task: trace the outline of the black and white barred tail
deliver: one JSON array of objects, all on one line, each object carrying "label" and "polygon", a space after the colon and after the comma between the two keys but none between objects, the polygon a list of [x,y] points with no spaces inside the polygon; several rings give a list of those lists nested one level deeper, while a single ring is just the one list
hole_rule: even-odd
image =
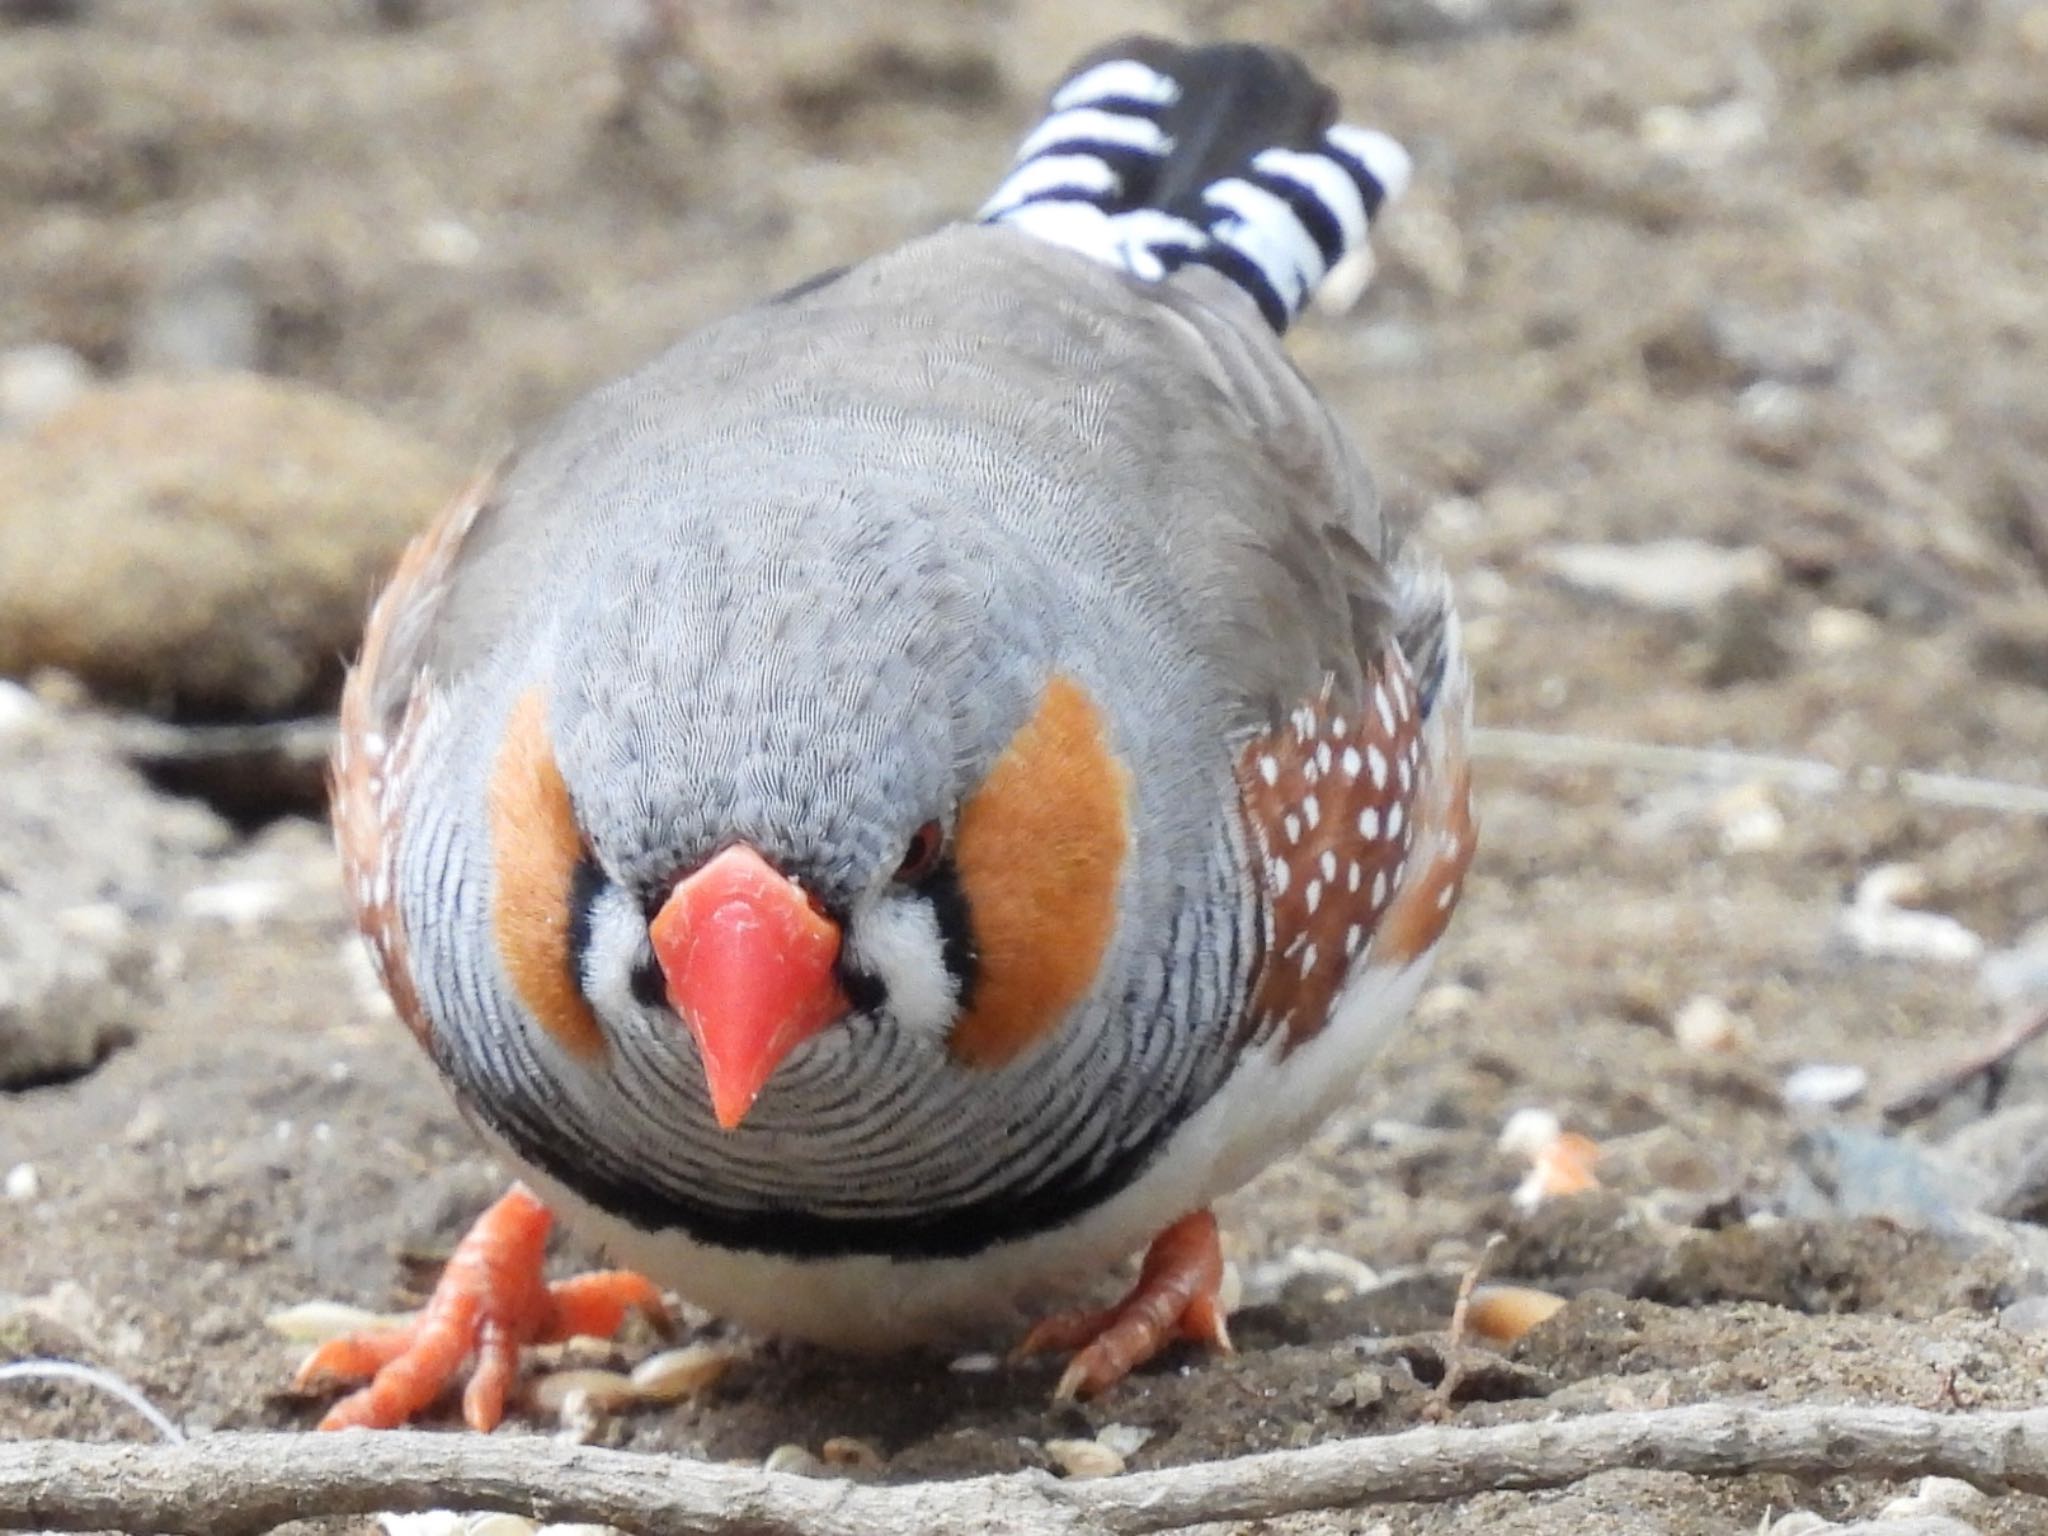
[{"label": "black and white barred tail", "polygon": [[1247,293],[1276,331],[1285,331],[1333,267],[1365,246],[1369,221],[1408,184],[1411,163],[1403,148],[1383,133],[1337,123],[1337,100],[1294,55],[1241,43],[1187,48],[1150,38],[1130,38],[1084,59],[1053,92],[1046,117],[1021,144],[1012,171],[980,211],[982,221],[1005,224],[1154,281],[1189,263],[1211,266]]}]

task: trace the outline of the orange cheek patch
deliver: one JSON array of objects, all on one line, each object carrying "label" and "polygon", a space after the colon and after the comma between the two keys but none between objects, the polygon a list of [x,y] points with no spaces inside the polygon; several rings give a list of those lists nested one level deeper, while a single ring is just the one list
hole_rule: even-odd
[{"label": "orange cheek patch", "polygon": [[972,1008],[957,1022],[950,1039],[952,1055],[969,1066],[994,1069],[1007,1063],[1054,1030],[1094,983],[1114,925],[1118,883],[1130,845],[1128,772],[1110,749],[1100,713],[1085,690],[1069,677],[1055,676],[1048,684],[1035,714],[1017,734],[980,789],[962,809],[955,844],[955,861],[971,918],[979,964]]},{"label": "orange cheek patch", "polygon": [[511,712],[488,788],[488,813],[494,864],[493,927],[499,955],[520,1000],[566,1051],[585,1060],[603,1053],[604,1039],[599,1023],[570,970],[569,940],[572,875],[584,851],[567,788],[546,738],[544,697],[537,688],[521,696]]}]

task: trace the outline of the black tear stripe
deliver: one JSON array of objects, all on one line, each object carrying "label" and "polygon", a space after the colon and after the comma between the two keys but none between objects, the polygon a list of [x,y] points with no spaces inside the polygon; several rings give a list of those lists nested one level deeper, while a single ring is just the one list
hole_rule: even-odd
[{"label": "black tear stripe", "polygon": [[565,957],[570,977],[580,995],[588,998],[589,989],[586,979],[586,960],[591,939],[594,903],[607,884],[603,871],[587,850],[578,860],[572,871],[568,900],[569,906],[565,951]]},{"label": "black tear stripe", "polygon": [[960,881],[957,865],[950,856],[944,859],[918,888],[918,893],[932,905],[941,939],[943,963],[954,982],[958,1013],[964,1013],[972,1006],[979,983],[979,955],[973,932],[971,907]]}]

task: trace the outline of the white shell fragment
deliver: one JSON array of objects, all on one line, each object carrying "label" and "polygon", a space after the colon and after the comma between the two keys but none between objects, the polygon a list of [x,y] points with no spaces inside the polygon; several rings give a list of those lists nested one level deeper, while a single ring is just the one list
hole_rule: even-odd
[{"label": "white shell fragment", "polygon": [[732,1351],[711,1344],[697,1343],[654,1354],[636,1365],[630,1375],[631,1386],[642,1399],[652,1402],[670,1402],[706,1391],[724,1377],[737,1358]]},{"label": "white shell fragment", "polygon": [[1058,1439],[1045,1442],[1044,1451],[1065,1478],[1081,1480],[1116,1476],[1125,1470],[1125,1458],[1111,1447],[1097,1440]]},{"label": "white shell fragment", "polygon": [[264,1320],[265,1326],[284,1339],[297,1343],[320,1344],[353,1332],[400,1327],[412,1321],[412,1314],[381,1314],[356,1306],[329,1300],[313,1300],[296,1304],[268,1314]]},{"label": "white shell fragment", "polygon": [[566,1417],[573,1396],[579,1393],[590,1409],[599,1413],[610,1412],[630,1405],[641,1396],[630,1377],[618,1372],[591,1368],[561,1370],[539,1378],[530,1387],[531,1400],[539,1411]]},{"label": "white shell fragment", "polygon": [[1869,1074],[1862,1066],[1843,1063],[1812,1063],[1796,1069],[1787,1076],[1781,1090],[1784,1102],[1790,1107],[1798,1109],[1837,1109],[1846,1107],[1862,1097],[1869,1087]]}]

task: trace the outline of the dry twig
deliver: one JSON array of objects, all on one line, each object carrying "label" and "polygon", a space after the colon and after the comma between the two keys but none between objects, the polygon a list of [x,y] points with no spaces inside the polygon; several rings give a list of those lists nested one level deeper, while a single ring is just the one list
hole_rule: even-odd
[{"label": "dry twig", "polygon": [[2048,1493],[2048,1410],[1943,1414],[1898,1407],[1807,1407],[1773,1410],[1715,1404],[1475,1429],[1435,1427],[1109,1479],[1063,1483],[1039,1472],[895,1486],[826,1480],[525,1438],[395,1433],[216,1435],[175,1447],[65,1443],[0,1444],[0,1530],[108,1530],[250,1536],[292,1519],[447,1507],[515,1512],[546,1520],[606,1522],[628,1532],[743,1536],[891,1536],[902,1530],[980,1531],[1025,1536],[1140,1536],[1199,1524],[1392,1502],[1440,1501],[1491,1490],[1552,1488],[1619,1467],[1712,1476],[1771,1472],[1809,1476],[1958,1477],[1986,1488]]},{"label": "dry twig", "polygon": [[1454,1411],[1457,1392],[1467,1373],[1469,1354],[1468,1338],[1470,1308],[1473,1295],[1493,1255],[1505,1242],[1505,1235],[1497,1232],[1490,1235],[1480,1251],[1462,1274],[1456,1294],[1444,1353],[1445,1367],[1443,1376],[1425,1409],[1425,1416],[1432,1422],[1439,1422]]},{"label": "dry twig", "polygon": [[1883,1108],[1884,1123],[1898,1129],[1924,1118],[1981,1080],[1986,1086],[1987,1108],[1992,1107],[2017,1054],[2028,1045],[2048,1034],[2048,1006],[2011,1028],[1987,1046],[1946,1067],[1890,1100]]},{"label": "dry twig", "polygon": [[1925,803],[2014,814],[2048,816],[2048,787],[1909,769],[1890,770],[1872,765],[1846,770],[1818,760],[1729,750],[1694,748],[1495,727],[1475,729],[1472,746],[1478,756],[1527,763],[1640,771],[1725,783],[1762,781],[1807,794],[1826,795],[1852,790],[1873,794],[1891,793]]}]

